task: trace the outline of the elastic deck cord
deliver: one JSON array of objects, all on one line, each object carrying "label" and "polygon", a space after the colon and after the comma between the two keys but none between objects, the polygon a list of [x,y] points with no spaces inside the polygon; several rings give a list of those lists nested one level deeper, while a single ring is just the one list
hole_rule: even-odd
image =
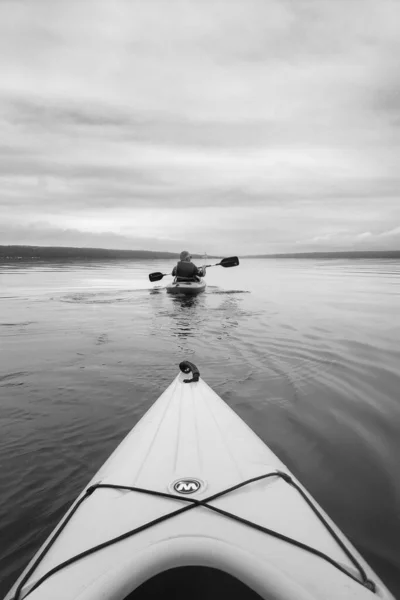
[{"label": "elastic deck cord", "polygon": [[[321,558],[352,579],[374,593],[376,589],[374,582],[369,579],[363,567],[347,547],[311,500],[289,474],[279,471],[274,471],[245,481],[215,494],[203,500],[136,487],[101,483],[90,486],[72,508],[62,524],[39,554],[18,585],[15,592],[13,600],[21,600],[25,598],[51,576],[70,565],[82,559],[103,549],[135,535],[147,529],[197,507],[203,507],[254,529],[291,544]],[[89,497],[97,490],[102,488],[128,491],[187,502],[186,506],[151,521],[110,540],[102,543],[76,555],[58,565],[43,575],[24,596],[21,596],[22,589],[80,506]],[[270,477],[279,477],[298,491],[350,560],[360,575],[359,579],[336,561],[324,553],[308,545],[287,536],[211,505],[208,503],[245,486]]]}]

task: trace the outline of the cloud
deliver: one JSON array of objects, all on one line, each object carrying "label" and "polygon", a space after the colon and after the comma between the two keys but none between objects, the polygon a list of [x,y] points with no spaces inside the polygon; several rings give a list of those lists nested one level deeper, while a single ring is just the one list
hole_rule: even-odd
[{"label": "cloud", "polygon": [[400,236],[400,226],[397,227],[388,231],[384,231],[379,235],[383,237]]},{"label": "cloud", "polygon": [[[0,237],[3,245],[31,245],[85,247],[128,249],[151,249],[158,251],[176,251],[177,247],[183,247],[186,239],[171,239],[165,231],[163,235],[157,237],[149,235],[144,238],[143,236],[126,235],[104,228],[98,232],[89,230],[85,228],[79,229],[64,227],[53,226],[49,223],[40,221],[34,223],[5,226],[0,224]],[[36,242],[40,239],[40,245]]]},{"label": "cloud", "polygon": [[397,243],[396,236],[378,236],[400,220],[398,157],[400,153],[400,24],[400,4],[391,0],[346,0],[346,12],[336,0],[259,0],[237,1],[153,0],[88,0],[63,4],[51,0],[0,2],[0,186],[0,208],[7,217],[8,231],[21,241],[36,235],[35,244],[43,243],[50,235],[46,228],[34,228],[38,221],[62,232],[59,240],[78,239],[80,230],[97,237],[100,245],[138,243],[149,249],[159,240],[178,245],[189,235],[218,251],[217,244],[241,244],[248,252],[288,250],[310,244],[335,249],[342,244]]}]

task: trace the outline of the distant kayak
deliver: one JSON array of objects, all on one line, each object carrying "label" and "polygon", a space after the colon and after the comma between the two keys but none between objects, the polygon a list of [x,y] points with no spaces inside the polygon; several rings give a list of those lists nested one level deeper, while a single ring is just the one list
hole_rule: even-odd
[{"label": "distant kayak", "polygon": [[[173,294],[192,295],[196,295],[205,290],[206,286],[204,279],[199,281],[183,280],[183,278],[176,278],[175,276],[173,283],[166,285],[167,292]],[[234,256],[233,257],[223,258],[220,262],[213,265],[203,265],[201,268],[203,277],[206,273],[206,269],[217,266],[221,266],[225,268],[231,268],[239,265],[239,261],[238,257]],[[149,274],[149,280],[153,282],[159,281],[170,273],[154,272]]]},{"label": "distant kayak", "polygon": [[31,562],[5,600],[59,600],[142,600],[148,598],[211,599],[228,598],[282,600],[352,600],[395,599],[351,544],[279,459],[201,378],[196,366],[184,360],[180,366],[182,371],[131,431],[89,483]]},{"label": "distant kayak", "polygon": [[166,287],[167,292],[171,294],[196,295],[202,293],[206,288],[206,283],[204,279],[202,279],[199,281],[180,281],[175,278],[173,282],[168,284]]}]

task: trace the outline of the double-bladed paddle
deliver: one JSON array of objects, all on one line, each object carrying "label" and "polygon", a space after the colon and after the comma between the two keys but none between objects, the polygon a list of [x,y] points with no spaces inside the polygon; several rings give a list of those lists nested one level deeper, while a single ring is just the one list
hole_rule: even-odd
[{"label": "double-bladed paddle", "polygon": [[[234,267],[239,265],[239,261],[238,257],[231,257],[222,259],[219,263],[211,265],[203,265],[207,268],[215,266],[221,266],[225,268]],[[148,275],[151,282],[159,281],[165,276],[171,274],[169,273],[167,274],[159,272],[155,272]]]}]

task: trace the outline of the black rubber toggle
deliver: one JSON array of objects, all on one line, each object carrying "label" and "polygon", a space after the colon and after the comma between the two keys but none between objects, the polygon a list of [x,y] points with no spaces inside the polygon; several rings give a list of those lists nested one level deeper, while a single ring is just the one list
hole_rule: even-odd
[{"label": "black rubber toggle", "polygon": [[180,370],[185,373],[189,373],[192,372],[192,379],[186,379],[185,378],[184,383],[191,383],[199,381],[200,375],[199,369],[192,363],[188,361],[182,361],[179,365]]}]

